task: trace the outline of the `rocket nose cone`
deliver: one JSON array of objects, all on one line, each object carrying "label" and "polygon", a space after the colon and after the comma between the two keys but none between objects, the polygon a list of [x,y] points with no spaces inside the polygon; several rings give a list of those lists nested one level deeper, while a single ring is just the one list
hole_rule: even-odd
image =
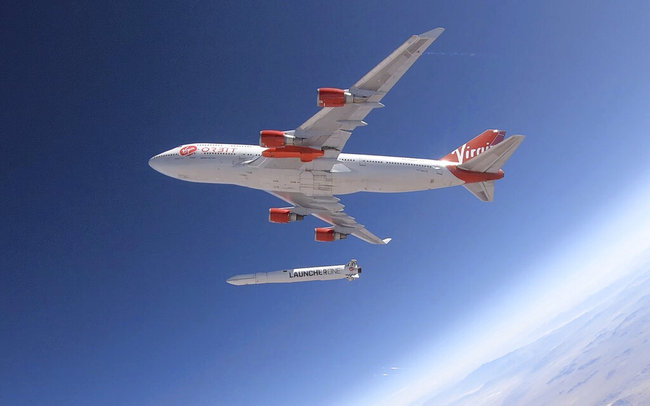
[{"label": "rocket nose cone", "polygon": [[237,275],[233,276],[225,281],[228,283],[232,285],[238,286],[251,284],[255,284],[255,276],[251,274],[244,274],[242,275]]}]

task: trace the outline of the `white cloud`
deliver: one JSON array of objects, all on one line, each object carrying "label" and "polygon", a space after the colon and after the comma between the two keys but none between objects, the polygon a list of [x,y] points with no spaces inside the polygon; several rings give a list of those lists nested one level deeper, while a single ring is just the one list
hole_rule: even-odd
[{"label": "white cloud", "polygon": [[[611,284],[633,270],[638,261],[650,253],[650,211],[647,206],[650,201],[650,188],[639,188],[647,192],[638,194],[620,206],[617,217],[611,218],[611,206],[607,207],[608,214],[600,216],[579,235],[571,236],[577,242],[571,244],[571,249],[542,261],[529,271],[530,278],[515,287],[499,302],[474,315],[456,330],[450,333],[446,341],[452,344],[445,348],[426,349],[417,354],[420,361],[417,368],[409,368],[409,379],[404,379],[400,387],[389,393],[376,393],[359,403],[395,405],[406,404],[419,404],[447,386],[455,382],[480,365],[538,338],[547,331],[539,331],[540,324],[548,329],[557,328],[547,324],[560,313],[571,309],[591,295]],[[606,223],[600,219],[610,219]]]}]

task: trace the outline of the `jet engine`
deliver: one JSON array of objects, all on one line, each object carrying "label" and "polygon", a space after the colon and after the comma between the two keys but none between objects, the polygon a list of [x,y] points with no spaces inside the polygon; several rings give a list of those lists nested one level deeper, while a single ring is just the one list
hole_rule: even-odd
[{"label": "jet engine", "polygon": [[324,155],[324,151],[311,148],[307,147],[287,146],[277,147],[269,148],[263,151],[262,152],[262,156],[270,158],[299,158],[303,162],[309,162]]},{"label": "jet engine", "polygon": [[269,211],[269,221],[273,223],[288,223],[296,221],[300,221],[304,219],[304,216],[291,212],[291,209],[285,208],[271,208]]},{"label": "jet engine", "polygon": [[347,239],[347,234],[337,232],[332,228],[315,228],[315,240],[319,242],[331,242],[336,240]]},{"label": "jet engine", "polygon": [[294,145],[295,137],[288,135],[283,131],[273,130],[261,130],[260,133],[260,146],[270,148],[282,147],[286,145]]},{"label": "jet engine", "polygon": [[349,91],[341,89],[333,88],[319,88],[317,91],[317,105],[320,107],[341,107],[346,104],[354,102],[354,97]]}]

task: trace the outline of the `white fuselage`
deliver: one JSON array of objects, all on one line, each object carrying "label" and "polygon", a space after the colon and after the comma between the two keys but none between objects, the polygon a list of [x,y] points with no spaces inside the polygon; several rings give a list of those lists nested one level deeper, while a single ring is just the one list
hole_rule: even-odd
[{"label": "white fuselage", "polygon": [[245,285],[275,283],[289,283],[313,281],[321,281],[341,279],[346,278],[351,281],[359,278],[361,270],[358,266],[350,267],[347,265],[338,265],[336,266],[327,266],[291,269],[271,272],[262,272],[251,274],[241,274],[230,277],[227,282],[233,285]]},{"label": "white fuselage", "polygon": [[[425,159],[340,153],[337,158],[318,158],[313,161],[299,165],[302,169],[295,169],[297,158],[264,158],[261,153],[267,148],[253,145],[215,144],[201,143],[203,144],[190,144],[172,149],[151,158],[149,164],[158,171],[168,176],[187,181],[209,183],[233,184],[256,189],[281,192],[299,192],[308,195],[333,195],[348,194],[363,191],[393,193],[432,189],[460,185],[465,183],[446,169],[448,162]],[[328,159],[336,160],[330,170],[318,170],[319,166]],[[258,165],[262,160],[273,160],[273,165]]]}]

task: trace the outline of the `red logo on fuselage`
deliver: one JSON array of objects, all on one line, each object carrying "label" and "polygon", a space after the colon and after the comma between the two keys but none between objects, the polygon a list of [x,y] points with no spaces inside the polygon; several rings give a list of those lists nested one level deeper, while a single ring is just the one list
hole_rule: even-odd
[{"label": "red logo on fuselage", "polygon": [[181,148],[179,152],[181,156],[188,156],[193,154],[197,151],[197,147],[193,145],[189,145],[182,148]]}]

